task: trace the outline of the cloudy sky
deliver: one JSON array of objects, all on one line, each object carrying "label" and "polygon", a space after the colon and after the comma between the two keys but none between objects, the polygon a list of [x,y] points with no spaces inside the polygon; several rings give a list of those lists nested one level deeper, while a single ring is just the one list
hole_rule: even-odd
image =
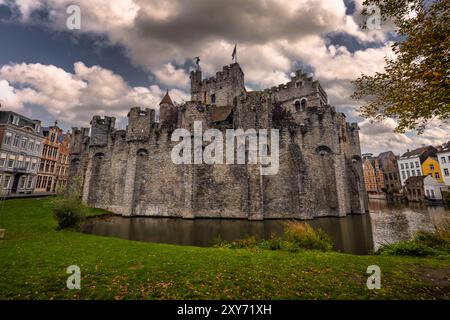
[{"label": "cloudy sky", "polygon": [[[380,124],[372,124],[358,116],[358,104],[349,98],[352,92],[351,81],[362,73],[369,74],[383,70],[385,56],[391,55],[390,44],[396,36],[388,25],[383,25],[380,30],[370,31],[361,30],[361,0],[122,0],[0,0],[0,101],[3,109],[11,109],[33,118],[40,118],[47,125],[57,120],[62,127],[86,126],[93,114],[117,116],[122,129],[126,124],[126,114],[131,106],[156,107],[167,89],[173,99],[180,102],[189,99],[189,71],[193,66],[193,57],[200,56],[204,76],[213,75],[225,65],[230,64],[233,47],[237,44],[239,61],[245,73],[246,85],[249,90],[258,90],[289,81],[291,72],[300,69],[313,74],[327,91],[330,103],[346,114],[349,120],[358,122],[361,128],[361,140],[363,152],[378,152],[392,150],[397,153],[426,144],[437,145],[449,139],[449,125],[433,124],[423,136],[394,134],[395,121],[390,120]],[[77,4],[81,9],[81,30],[67,30],[67,6]]]}]

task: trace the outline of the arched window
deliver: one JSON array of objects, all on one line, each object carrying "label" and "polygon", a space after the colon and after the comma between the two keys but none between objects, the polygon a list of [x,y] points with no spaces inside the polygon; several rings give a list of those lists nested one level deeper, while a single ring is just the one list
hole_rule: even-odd
[{"label": "arched window", "polygon": [[301,104],[299,100],[296,100],[294,103],[296,112],[300,112],[301,108]]},{"label": "arched window", "polygon": [[362,161],[361,157],[359,155],[356,155],[352,156],[352,161],[353,163],[357,163]]},{"label": "arched window", "polygon": [[145,149],[139,149],[137,153],[137,155],[141,157],[148,156],[148,151]]},{"label": "arched window", "polygon": [[104,153],[98,153],[94,155],[94,159],[98,160],[102,160],[104,157],[105,156]]},{"label": "arched window", "polygon": [[301,112],[306,110],[307,104],[307,98],[303,98],[301,99],[296,99],[294,102],[294,104],[296,112]]},{"label": "arched window", "polygon": [[302,98],[300,103],[301,105],[301,111],[305,111],[307,106],[307,100],[306,98]]},{"label": "arched window", "polygon": [[322,146],[317,147],[316,149],[316,153],[322,156],[323,156],[327,155],[332,154],[332,150],[327,146],[322,145]]}]

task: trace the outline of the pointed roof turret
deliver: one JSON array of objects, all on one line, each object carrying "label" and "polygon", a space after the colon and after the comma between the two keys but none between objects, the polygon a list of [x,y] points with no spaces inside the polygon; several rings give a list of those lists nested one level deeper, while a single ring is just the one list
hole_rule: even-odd
[{"label": "pointed roof turret", "polygon": [[168,90],[167,90],[165,95],[159,105],[162,106],[160,105],[166,104],[170,106],[173,106],[174,105],[171,98],[170,98]]}]

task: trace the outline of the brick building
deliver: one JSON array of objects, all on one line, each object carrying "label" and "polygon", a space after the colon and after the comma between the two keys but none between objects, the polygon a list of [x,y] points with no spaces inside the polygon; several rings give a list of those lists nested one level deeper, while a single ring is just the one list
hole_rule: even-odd
[{"label": "brick building", "polygon": [[65,189],[67,185],[69,174],[70,157],[70,153],[71,133],[65,133],[65,134],[60,131],[57,138],[58,144],[58,157],[56,167],[56,191]]},{"label": "brick building", "polygon": [[370,198],[381,198],[385,197],[385,192],[384,190],[385,186],[384,175],[381,168],[378,158],[369,153],[370,154],[363,154],[363,164],[364,180],[367,193]]},{"label": "brick building", "polygon": [[61,130],[56,124],[51,127],[43,127],[43,134],[45,138],[42,151],[41,161],[39,169],[35,192],[56,192],[57,176],[57,165],[59,153],[59,149],[58,136],[61,132]]},{"label": "brick building", "polygon": [[384,192],[389,196],[401,196],[402,190],[400,178],[400,174],[398,170],[398,159],[400,158],[391,151],[385,151],[387,152],[380,153],[377,158],[380,170],[383,174],[384,178]]}]

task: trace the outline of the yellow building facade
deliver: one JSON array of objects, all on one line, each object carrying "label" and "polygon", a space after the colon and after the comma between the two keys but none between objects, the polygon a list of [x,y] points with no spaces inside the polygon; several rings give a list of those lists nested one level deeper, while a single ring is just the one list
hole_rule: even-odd
[{"label": "yellow building facade", "polygon": [[437,158],[433,157],[428,157],[422,164],[422,169],[423,175],[430,175],[435,178],[439,182],[443,183],[443,177],[442,175],[440,166]]}]

